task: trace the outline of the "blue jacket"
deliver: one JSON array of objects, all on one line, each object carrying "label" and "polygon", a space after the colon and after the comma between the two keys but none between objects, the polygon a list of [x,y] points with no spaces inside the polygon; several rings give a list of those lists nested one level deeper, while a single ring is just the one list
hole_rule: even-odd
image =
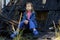
[{"label": "blue jacket", "polygon": [[[32,21],[35,25],[37,28],[36,16],[35,17],[35,12],[32,12],[31,17],[30,15],[30,20],[28,21]],[[22,21],[23,19],[23,21],[28,19],[27,18],[26,12],[24,12],[23,17]]]}]

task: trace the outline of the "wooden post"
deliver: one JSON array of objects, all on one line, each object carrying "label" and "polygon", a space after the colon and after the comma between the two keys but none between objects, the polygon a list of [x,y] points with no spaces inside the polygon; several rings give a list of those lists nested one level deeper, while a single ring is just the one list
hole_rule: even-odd
[{"label": "wooden post", "polygon": [[[21,13],[19,21],[19,22],[18,26],[20,24],[22,17],[22,13]],[[19,32],[19,28],[17,28],[18,33]]]},{"label": "wooden post", "polygon": [[[19,28],[16,29],[18,30],[15,30],[14,25],[14,23],[10,22],[12,25],[13,32],[14,31],[18,31],[19,33]],[[20,23],[22,16],[22,12],[20,16],[19,22],[18,25]]]},{"label": "wooden post", "polygon": [[15,30],[13,23],[12,22],[12,28],[14,32]]},{"label": "wooden post", "polygon": [[55,30],[55,36],[57,36],[57,29],[54,21],[53,19],[53,23]]}]

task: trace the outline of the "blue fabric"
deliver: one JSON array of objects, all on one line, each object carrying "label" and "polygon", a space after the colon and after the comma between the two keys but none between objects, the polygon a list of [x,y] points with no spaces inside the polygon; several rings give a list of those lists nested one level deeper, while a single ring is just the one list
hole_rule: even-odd
[{"label": "blue fabric", "polygon": [[[28,27],[30,28],[28,29],[32,29],[36,28],[37,27],[36,18],[35,20],[36,16],[35,18],[35,12],[32,12],[30,19],[29,21],[28,19],[29,23],[27,25],[30,25]],[[23,18],[21,22],[19,23],[18,28],[21,29],[23,28],[24,23],[25,19],[26,21],[27,19],[26,12],[24,12]],[[10,36],[13,38],[19,33],[17,32],[13,32],[15,33]],[[33,34],[36,35],[38,34],[38,31],[36,30],[35,31],[33,30]]]},{"label": "blue fabric", "polygon": [[[28,24],[26,24],[30,26],[29,27],[30,30],[36,28],[36,27],[33,21],[30,20]],[[18,27],[21,29],[23,28],[24,22],[25,21],[21,21],[21,22]],[[38,35],[38,31],[37,30],[33,30],[33,34],[36,35]]]},{"label": "blue fabric", "polygon": [[[36,26],[37,26],[36,18],[35,14],[37,13],[33,12],[32,12],[29,22],[31,19],[32,23],[33,21]],[[27,16],[25,11],[24,13],[22,21],[23,20],[27,20]]]},{"label": "blue fabric", "polygon": [[15,38],[16,35],[15,34],[11,34],[10,38],[11,36],[11,38]]},{"label": "blue fabric", "polygon": [[[36,28],[35,23],[34,25],[34,21],[33,23],[30,19],[29,24],[26,25],[29,25],[29,29],[31,29]],[[21,21],[18,26],[19,29],[22,29],[24,24],[24,21]]]},{"label": "blue fabric", "polygon": [[[37,27],[36,18],[35,20],[36,16],[35,18],[35,12],[32,12],[30,19],[29,21],[28,19],[29,23],[29,28],[31,29],[32,28],[36,28]],[[23,28],[24,22],[26,19],[27,21],[27,16],[25,11],[23,17],[23,18],[21,22],[19,23],[18,28]]]},{"label": "blue fabric", "polygon": [[14,31],[13,35],[12,33],[10,37],[13,38],[14,38],[20,33],[18,31]]},{"label": "blue fabric", "polygon": [[29,26],[30,29],[36,28],[35,24],[33,24],[35,23],[30,20],[29,23],[30,28]]},{"label": "blue fabric", "polygon": [[21,28],[22,30],[24,23],[24,21],[21,21],[18,26],[19,30]]},{"label": "blue fabric", "polygon": [[34,31],[33,29],[33,34],[37,36],[39,34],[37,30]]}]

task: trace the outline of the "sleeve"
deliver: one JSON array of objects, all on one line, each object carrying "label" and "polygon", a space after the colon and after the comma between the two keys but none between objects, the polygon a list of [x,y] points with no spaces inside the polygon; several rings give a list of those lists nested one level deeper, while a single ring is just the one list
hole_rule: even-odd
[{"label": "sleeve", "polygon": [[37,13],[34,12],[31,17],[30,20],[30,21],[34,22],[34,23],[36,26],[37,28],[36,16],[35,14]]},{"label": "sleeve", "polygon": [[35,13],[33,13],[30,19],[31,21],[35,21],[36,19]]},{"label": "sleeve", "polygon": [[26,14],[24,12],[22,20],[26,20]]}]

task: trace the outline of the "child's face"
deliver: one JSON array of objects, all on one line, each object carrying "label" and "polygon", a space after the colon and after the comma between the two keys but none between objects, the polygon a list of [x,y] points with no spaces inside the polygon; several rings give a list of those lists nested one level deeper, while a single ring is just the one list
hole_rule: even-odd
[{"label": "child's face", "polygon": [[30,10],[31,12],[32,8],[32,6],[29,2],[27,5],[26,3],[26,10],[29,11]]}]

